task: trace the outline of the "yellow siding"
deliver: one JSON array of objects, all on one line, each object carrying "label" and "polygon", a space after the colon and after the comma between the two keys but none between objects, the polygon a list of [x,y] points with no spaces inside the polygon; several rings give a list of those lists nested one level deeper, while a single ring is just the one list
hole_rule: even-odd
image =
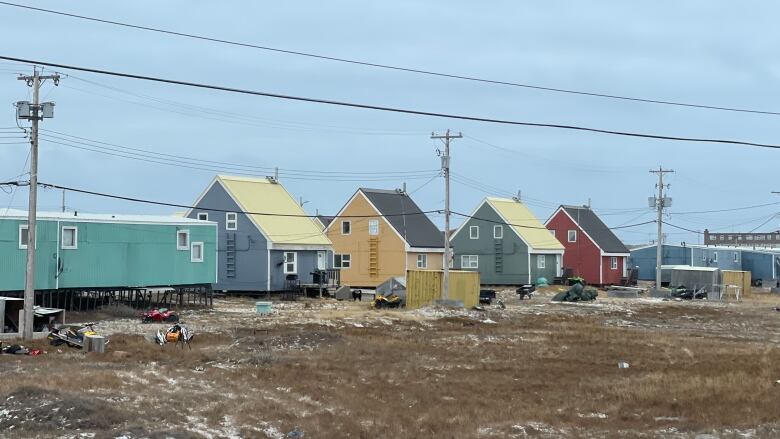
[{"label": "yellow siding", "polygon": [[218,179],[239,204],[245,212],[270,213],[291,216],[253,215],[247,215],[257,224],[273,243],[282,244],[320,245],[326,246],[331,244],[327,237],[311,218],[305,217],[306,213],[281,184],[273,183],[266,179],[226,176],[218,176]]},{"label": "yellow siding", "polygon": [[410,269],[417,269],[417,257],[419,254],[423,254],[427,255],[427,267],[419,269],[426,270],[443,270],[443,252],[416,252],[412,251],[407,253],[407,267]]},{"label": "yellow siding", "polygon": [[[722,283],[724,286],[729,285],[736,285],[741,287],[741,294],[748,295],[752,293],[751,278],[751,272],[745,271],[736,271],[722,270]],[[733,288],[729,291],[732,292]]]},{"label": "yellow siding", "polygon": [[[403,277],[406,269],[405,243],[397,234],[388,222],[376,211],[362,194],[358,193],[356,197],[343,209],[340,216],[335,218],[327,230],[327,237],[333,244],[334,254],[351,254],[351,268],[341,269],[341,283],[352,286],[375,287],[391,277]],[[369,219],[379,219],[379,234],[371,237],[368,232],[368,223]],[[372,238],[376,241],[376,271],[372,270],[371,252]],[[351,221],[351,235],[342,235],[342,221]]]},{"label": "yellow siding", "polygon": [[[407,279],[406,304],[407,309],[414,309],[422,307],[442,298],[443,280],[443,270],[407,270]],[[450,270],[450,290],[449,299],[462,301],[466,310],[478,305],[480,284],[479,273],[475,271],[462,271]]]},{"label": "yellow siding", "polygon": [[486,200],[507,223],[512,225],[515,230],[533,249],[540,250],[564,250],[564,246],[551,234],[534,214],[521,202],[511,199],[490,197]]}]

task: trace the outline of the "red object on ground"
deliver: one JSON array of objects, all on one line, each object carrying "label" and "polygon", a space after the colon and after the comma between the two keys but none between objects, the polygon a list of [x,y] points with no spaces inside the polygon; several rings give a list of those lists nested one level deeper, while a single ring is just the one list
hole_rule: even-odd
[{"label": "red object on ground", "polygon": [[163,308],[161,309],[155,308],[151,310],[146,312],[141,315],[142,320],[146,323],[157,322],[165,322],[174,323],[179,321],[179,317],[174,311]]}]

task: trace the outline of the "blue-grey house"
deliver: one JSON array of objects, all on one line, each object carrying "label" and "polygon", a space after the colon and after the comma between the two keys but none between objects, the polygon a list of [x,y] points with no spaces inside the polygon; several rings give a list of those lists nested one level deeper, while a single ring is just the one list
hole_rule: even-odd
[{"label": "blue-grey house", "polygon": [[298,281],[303,284],[314,283],[314,271],[332,268],[332,246],[330,240],[280,183],[271,178],[251,178],[218,175],[208,186],[185,216],[189,218],[218,222],[217,283],[213,289],[227,291],[278,291],[287,288],[289,281]]}]

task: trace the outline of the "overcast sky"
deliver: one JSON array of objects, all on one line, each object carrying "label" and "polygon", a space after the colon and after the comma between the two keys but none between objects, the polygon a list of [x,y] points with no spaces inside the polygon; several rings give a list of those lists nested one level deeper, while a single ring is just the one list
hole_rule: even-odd
[{"label": "overcast sky", "polygon": [[[668,222],[687,228],[732,231],[777,230],[776,206],[713,214],[677,215],[673,212],[725,209],[780,201],[771,191],[780,189],[775,180],[780,151],[727,145],[680,143],[539,128],[508,126],[370,111],[203,90],[61,70],[61,86],[44,85],[42,97],[57,104],[55,118],[41,123],[44,129],[101,142],[197,159],[187,168],[118,157],[73,146],[117,154],[115,145],[62,142],[63,134],[48,133],[41,140],[40,181],[129,196],[185,204],[192,203],[216,173],[213,167],[235,174],[230,165],[206,164],[205,160],[267,168],[295,169],[296,175],[282,171],[281,180],[290,192],[305,199],[308,212],[335,214],[359,186],[393,189],[404,183],[423,210],[443,209],[443,180],[429,178],[440,165],[430,131],[459,130],[466,137],[452,142],[453,210],[469,213],[485,195],[510,196],[519,190],[543,222],[557,205],[590,203],[610,227],[653,220],[646,198],[654,194],[656,177],[647,171],[662,165],[677,172],[668,178],[674,203]],[[777,6],[770,2],[691,1],[473,2],[446,1],[216,2],[167,1],[102,2],[31,1],[30,5],[125,22],[291,50],[506,81],[654,99],[780,111]],[[567,124],[680,136],[717,137],[780,144],[777,116],[692,109],[555,93],[379,69],[156,34],[0,5],[0,55],[18,57],[277,93],[494,118]],[[15,126],[12,102],[30,99],[30,90],[14,73],[31,73],[31,67],[0,61],[0,127]],[[67,207],[83,211],[169,214],[170,208],[68,194]],[[0,137],[0,180],[24,173],[29,145],[16,144],[7,130]],[[649,242],[656,228],[653,224],[618,232],[628,244]],[[0,207],[26,208],[27,191],[0,194]],[[61,194],[43,190],[39,203],[46,210],[58,209]],[[696,242],[696,235],[669,229],[669,242]],[[399,178],[390,173],[427,171]],[[246,172],[264,175],[273,172],[260,169]]]}]

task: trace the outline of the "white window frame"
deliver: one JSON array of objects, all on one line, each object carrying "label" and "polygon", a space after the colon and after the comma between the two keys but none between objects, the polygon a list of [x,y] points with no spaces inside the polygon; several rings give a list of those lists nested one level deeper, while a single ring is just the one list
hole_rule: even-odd
[{"label": "white window frame", "polygon": [[[186,230],[177,230],[176,235],[176,242],[177,250],[184,251],[189,250],[190,248],[190,231],[185,229]],[[186,243],[182,245],[179,240],[180,235],[186,235]]]},{"label": "white window frame", "polygon": [[197,219],[201,221],[208,221],[208,216],[209,218],[208,212],[199,212],[197,215]]},{"label": "white window frame", "polygon": [[417,254],[417,256],[416,267],[419,269],[423,269],[427,268],[428,264],[427,263],[427,254]]},{"label": "white window frame", "polygon": [[[190,247],[191,257],[191,262],[196,263],[200,263],[204,262],[204,252],[205,248],[203,242],[192,242]],[[195,250],[194,250],[197,246],[200,250],[200,257],[198,258],[195,257]]]},{"label": "white window frame", "polygon": [[377,236],[379,233],[379,220],[377,219],[369,219],[368,222],[368,232],[370,236]]},{"label": "white window frame", "polygon": [[[335,254],[335,252],[333,256],[334,258],[333,264],[334,268],[345,269],[349,269],[351,266],[351,254]],[[345,255],[347,258],[346,265],[345,267],[344,261],[345,263],[344,259]],[[337,255],[339,258],[339,262],[337,265],[336,260]]]},{"label": "white window frame", "polygon": [[[225,217],[225,224],[226,230],[230,230],[234,231],[237,230],[238,216],[238,214],[234,212],[226,212]],[[232,215],[232,220],[231,218]],[[231,226],[232,223],[232,228]]]},{"label": "white window frame", "polygon": [[[25,250],[29,247],[28,246],[27,244],[22,244],[22,230],[28,230],[28,243],[29,241],[29,226],[26,224],[21,224],[19,225],[18,234],[18,245],[19,249]],[[37,244],[37,235],[36,233],[35,239]],[[36,246],[37,249],[37,245]]]},{"label": "white window frame", "polygon": [[[351,235],[352,229],[351,224],[351,220],[342,220],[341,223],[341,234],[344,235]],[[346,224],[348,229],[346,233],[345,232],[344,228]]]},{"label": "white window frame", "polygon": [[617,270],[618,268],[618,257],[614,256],[612,256],[610,260],[610,269],[613,270]]},{"label": "white window frame", "polygon": [[546,260],[545,255],[537,255],[537,268],[540,269],[545,269],[546,267]]},{"label": "white window frame", "polygon": [[[78,249],[78,227],[74,226],[62,226],[61,235],[61,249],[68,250]],[[64,238],[66,230],[72,230],[74,235],[73,237],[74,239],[73,241],[74,245],[70,246],[66,246]]]},{"label": "white window frame", "polygon": [[493,230],[493,235],[494,239],[503,239],[503,225],[494,225]]},{"label": "white window frame", "polygon": [[479,255],[461,255],[461,269],[479,269]]},{"label": "white window frame", "polygon": [[[283,254],[283,274],[298,274],[297,267],[298,258],[297,257],[297,252],[293,251],[285,251]],[[292,255],[292,262],[288,262],[288,255]],[[292,269],[287,269],[290,264],[292,265]]]},{"label": "white window frame", "polygon": [[[473,240],[479,239],[479,226],[470,226],[469,229],[469,238]],[[473,232],[477,231],[476,232],[476,233]]]},{"label": "white window frame", "polygon": [[[577,230],[568,230],[567,237],[567,241],[570,242],[577,242]],[[572,238],[573,236],[573,240]]]}]

